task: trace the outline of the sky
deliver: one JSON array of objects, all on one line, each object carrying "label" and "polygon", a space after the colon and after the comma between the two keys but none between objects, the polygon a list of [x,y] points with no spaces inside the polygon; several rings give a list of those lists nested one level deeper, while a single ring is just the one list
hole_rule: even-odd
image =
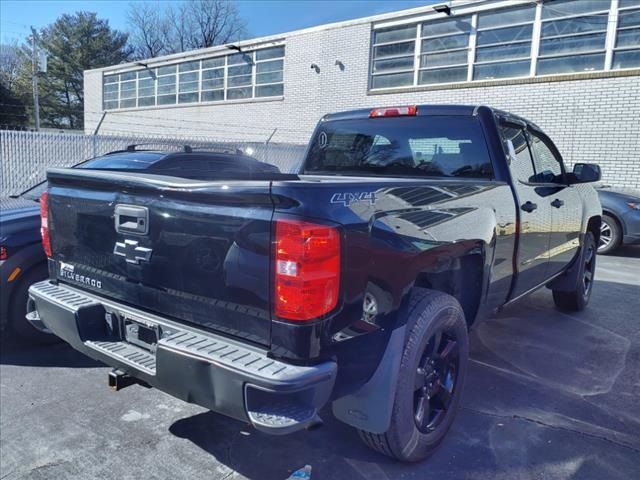
[{"label": "sky", "polygon": [[[273,0],[237,0],[236,3],[248,26],[249,38],[280,33],[332,22],[353,19],[382,13],[427,5],[437,0]],[[96,12],[100,18],[108,19],[111,26],[121,30],[126,30],[128,0],[66,0],[62,1],[50,0],[0,0],[0,41],[4,43],[14,40],[23,40],[29,33],[29,26],[40,28],[52,23],[61,14],[83,10]],[[146,2],[154,4],[167,2],[178,3],[179,0],[161,0]]]}]

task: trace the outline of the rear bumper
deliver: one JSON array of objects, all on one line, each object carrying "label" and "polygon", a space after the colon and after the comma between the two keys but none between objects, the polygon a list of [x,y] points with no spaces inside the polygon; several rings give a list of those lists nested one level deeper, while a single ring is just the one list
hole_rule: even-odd
[{"label": "rear bumper", "polygon": [[[274,434],[285,434],[301,429],[317,421],[317,412],[328,400],[332,392],[337,370],[335,362],[328,361],[311,366],[297,366],[269,358],[266,351],[251,345],[199,330],[95,296],[65,285],[43,281],[30,286],[29,294],[37,312],[29,320],[42,322],[46,328],[88,356],[103,362],[176,397],[237,419],[251,422],[257,429]],[[154,351],[124,341],[122,333],[123,318],[157,329],[159,338]]]}]

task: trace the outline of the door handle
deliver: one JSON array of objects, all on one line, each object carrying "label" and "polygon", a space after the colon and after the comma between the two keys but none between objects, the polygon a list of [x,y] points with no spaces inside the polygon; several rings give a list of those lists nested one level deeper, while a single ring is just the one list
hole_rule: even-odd
[{"label": "door handle", "polygon": [[532,212],[537,209],[537,204],[528,201],[522,205],[521,208],[523,211],[528,212]]},{"label": "door handle", "polygon": [[555,199],[552,203],[551,201],[551,205],[556,208],[559,208],[564,205],[564,201],[563,201],[559,199]]}]

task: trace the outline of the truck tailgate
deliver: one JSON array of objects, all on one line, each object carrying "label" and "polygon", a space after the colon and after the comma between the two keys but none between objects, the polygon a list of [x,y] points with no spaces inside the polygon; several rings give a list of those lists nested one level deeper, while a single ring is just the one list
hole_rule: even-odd
[{"label": "truck tailgate", "polygon": [[49,171],[49,226],[53,251],[50,273],[60,281],[180,321],[266,345],[270,343],[270,253],[273,206],[270,194],[270,181],[198,181],[136,173],[109,172],[90,170],[53,169]]}]

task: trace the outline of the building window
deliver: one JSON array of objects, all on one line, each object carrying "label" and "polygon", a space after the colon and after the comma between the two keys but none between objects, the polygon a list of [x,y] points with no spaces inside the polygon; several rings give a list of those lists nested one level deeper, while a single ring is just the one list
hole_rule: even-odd
[{"label": "building window", "polygon": [[151,106],[155,105],[155,73],[146,70],[137,73],[138,89],[137,97],[138,101],[138,106]]},{"label": "building window", "polygon": [[156,69],[157,79],[157,105],[170,105],[176,103],[176,73],[177,69],[175,64],[170,66],[162,67]]},{"label": "building window", "polygon": [[217,58],[202,60],[201,71],[201,84],[200,101],[203,102],[224,100],[225,64],[225,57],[219,57]]},{"label": "building window", "polygon": [[279,96],[283,95],[284,48],[283,46],[267,49],[255,51],[255,97],[264,97]]},{"label": "building window", "polygon": [[258,50],[192,61],[160,67],[103,76],[103,109],[108,110],[123,108],[128,108],[220,101],[282,96],[284,91],[283,79],[284,65],[284,46],[278,46]]},{"label": "building window", "polygon": [[473,73],[473,80],[528,76],[530,72],[533,25],[535,17],[535,6],[528,5],[523,7],[493,11],[479,14],[478,19],[476,42],[475,63]]},{"label": "building window", "polygon": [[470,33],[472,29],[471,16],[436,21],[421,24],[420,63],[420,68],[418,76],[418,84],[447,83],[467,80],[468,64],[468,50]]},{"label": "building window", "polygon": [[608,0],[593,1],[575,0],[556,0],[543,3],[542,14],[541,36],[537,69],[539,75],[588,71],[603,70],[605,59],[605,46],[610,4]]},{"label": "building window", "polygon": [[636,68],[640,67],[640,3],[636,0],[620,0],[615,44],[612,67],[613,69],[632,68]]},{"label": "building window", "polygon": [[118,109],[119,89],[119,75],[105,75],[103,78],[103,107],[105,110],[110,109]]},{"label": "building window", "polygon": [[452,16],[435,20],[389,25],[373,26],[370,68],[370,89],[374,90],[476,81],[609,70],[640,67],[640,0],[534,0],[496,9],[484,9],[474,12],[478,7],[460,4],[453,9]]},{"label": "building window", "polygon": [[199,97],[199,92],[200,61],[192,61],[190,62],[183,63],[178,66],[179,73],[178,78],[178,103],[190,103],[197,102]]},{"label": "building window", "polygon": [[120,85],[119,108],[128,108],[136,106],[136,91],[137,93],[136,82],[137,76],[136,72],[128,72],[119,75]]},{"label": "building window", "polygon": [[417,25],[413,25],[375,31],[374,36],[372,74],[371,84],[372,88],[385,88],[412,85],[414,81],[414,68]]},{"label": "building window", "polygon": [[239,53],[227,57],[227,99],[238,99],[251,98],[252,94],[252,74],[254,61],[253,60],[253,54]]}]

